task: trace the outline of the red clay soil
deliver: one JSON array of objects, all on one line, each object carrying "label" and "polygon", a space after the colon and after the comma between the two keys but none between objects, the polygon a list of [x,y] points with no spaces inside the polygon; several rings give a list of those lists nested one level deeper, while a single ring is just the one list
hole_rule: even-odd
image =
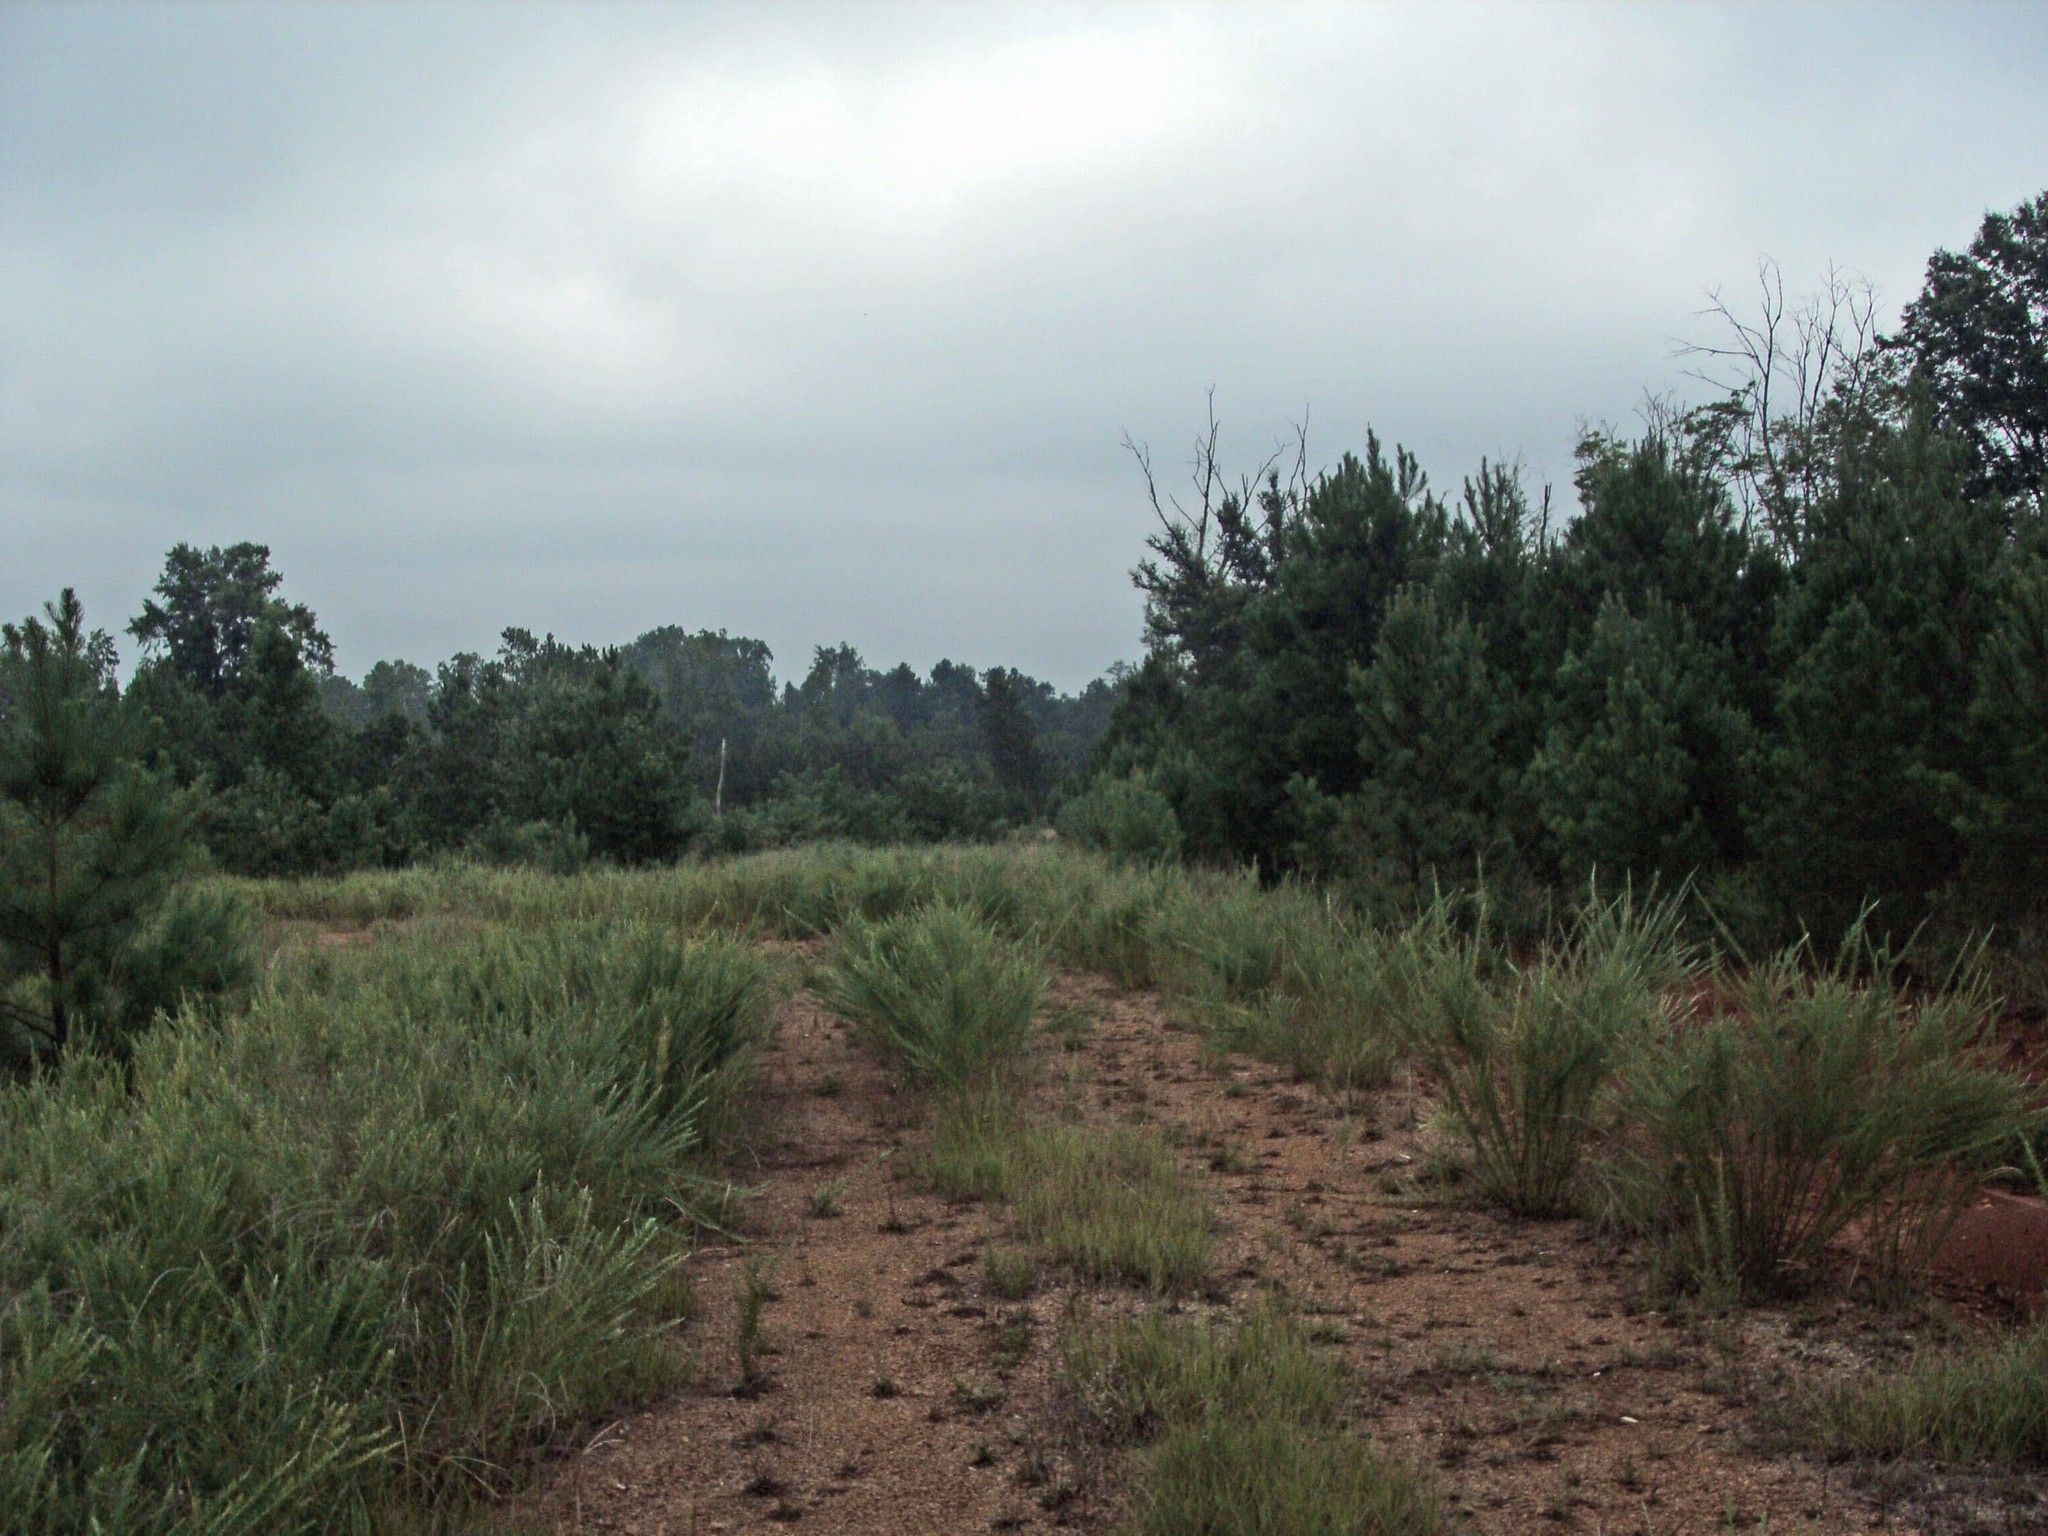
[{"label": "red clay soil", "polygon": [[[1653,1304],[1644,1262],[1574,1222],[1520,1223],[1458,1201],[1431,1171],[1442,1155],[1423,1124],[1429,1106],[1410,1080],[1351,1104],[1332,1103],[1278,1069],[1238,1057],[1217,1065],[1149,993],[1120,994],[1095,979],[1066,977],[1057,1000],[1095,1015],[1094,1032],[1071,1051],[1049,1051],[1040,1108],[1156,1127],[1204,1179],[1217,1216],[1217,1309],[1283,1295],[1354,1372],[1359,1432],[1434,1473],[1472,1533],[1567,1531],[1638,1536],[1729,1530],[1810,1533],[2048,1531],[2048,1479],[1926,1485],[1913,1495],[1789,1450],[1765,1428],[1794,1380],[1885,1369],[1925,1339],[1954,1334],[1939,1308],[1904,1318],[1867,1312],[1838,1293],[1719,1319]],[[755,1165],[737,1176],[755,1190],[739,1241],[704,1248],[693,1264],[701,1306],[679,1338],[697,1365],[693,1387],[555,1450],[536,1490],[506,1510],[503,1531],[681,1536],[797,1529],[865,1536],[1118,1527],[1129,1470],[1116,1452],[1088,1444],[1058,1378],[1059,1337],[1073,1318],[1158,1305],[1131,1291],[1080,1288],[1056,1277],[1021,1304],[988,1293],[981,1257],[1007,1240],[1004,1212],[937,1201],[901,1167],[918,1138],[916,1115],[813,1000],[801,995],[787,1007],[765,1069],[766,1135]],[[2048,1212],[2000,1197],[1968,1213],[1943,1256],[1956,1275],[2022,1280],[2048,1240]],[[736,1306],[751,1268],[767,1278],[765,1381],[741,1387]]]},{"label": "red clay soil", "polygon": [[1996,1190],[1986,1192],[1959,1219],[1937,1256],[1934,1275],[1944,1292],[1992,1310],[2003,1310],[2038,1319],[2048,1304],[2048,1204]]}]

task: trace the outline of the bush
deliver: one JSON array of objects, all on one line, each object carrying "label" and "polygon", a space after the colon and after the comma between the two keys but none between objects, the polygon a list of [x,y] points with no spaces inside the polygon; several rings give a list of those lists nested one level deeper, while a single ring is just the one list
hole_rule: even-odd
[{"label": "bush", "polygon": [[1456,939],[1444,902],[1411,933],[1406,951],[1415,1010],[1409,1015],[1410,1041],[1440,1086],[1451,1121],[1471,1147],[1480,1193],[1519,1216],[1555,1216],[1568,1207],[1589,1134],[1598,1122],[1614,1072],[1658,1015],[1660,993],[1684,975],[1689,963],[1677,935],[1682,912],[1676,899],[1641,903],[1626,895],[1611,903],[1589,902],[1562,949],[1534,967],[1519,968],[1494,955],[1482,939]]},{"label": "bush", "polygon": [[1818,1278],[1827,1245],[1856,1225],[1863,1227],[1868,1258],[1882,1280],[1917,1283],[1958,1211],[2030,1122],[2019,1081],[1981,1064],[1992,1012],[1984,988],[1966,977],[1916,1000],[1898,990],[1888,958],[1866,951],[1854,935],[1832,966],[1815,971],[1804,944],[1785,951],[1741,982],[1737,1008],[1653,1043],[1629,1083],[1628,1103],[1637,1138],[1612,1167],[1613,1210],[1624,1224],[1664,1239],[1680,1280],[1750,1297],[1795,1290]]},{"label": "bush", "polygon": [[524,866],[558,875],[571,875],[588,868],[591,862],[591,841],[576,829],[573,820],[561,822],[535,821],[516,824],[498,819],[491,823],[471,841],[470,854],[482,863],[501,866]]},{"label": "bush", "polygon": [[922,1087],[960,1088],[984,1081],[1012,1066],[1027,1044],[1046,977],[1038,962],[958,908],[940,905],[876,923],[854,917],[842,931],[836,953],[817,988],[826,1003],[853,1023],[858,1039],[884,1059],[903,1079]]},{"label": "bush", "polygon": [[1181,831],[1170,801],[1153,786],[1147,775],[1139,774],[1132,777],[1100,780],[1061,808],[1056,822],[1060,833],[1085,848],[1103,852],[1122,862],[1164,862],[1179,859],[1182,841]]}]

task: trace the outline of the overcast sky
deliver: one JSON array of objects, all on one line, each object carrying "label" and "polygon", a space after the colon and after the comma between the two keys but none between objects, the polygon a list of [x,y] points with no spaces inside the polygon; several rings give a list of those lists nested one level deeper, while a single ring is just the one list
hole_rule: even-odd
[{"label": "overcast sky", "polygon": [[1766,253],[1805,285],[1832,259],[1866,272],[1894,316],[1937,246],[1965,246],[1983,216],[2048,187],[2048,6],[961,6],[59,5],[0,0],[0,616],[20,617],[69,584],[109,629],[134,615],[174,542],[260,541],[332,634],[343,671],[491,648],[505,625],[609,643],[667,622],[758,636],[799,676],[814,645],[849,640],[874,664],[1006,663],[1072,688],[1138,650],[1139,602],[1128,581],[1151,517],[1121,435],[1148,440],[1163,470],[1183,463],[1213,384],[1229,457],[1253,462],[1307,409],[1316,460],[1362,445],[1368,425],[1416,450],[1440,487],[1503,455],[1564,490],[1580,421],[1630,422],[1645,392],[1674,386],[1707,287],[1745,296]]}]

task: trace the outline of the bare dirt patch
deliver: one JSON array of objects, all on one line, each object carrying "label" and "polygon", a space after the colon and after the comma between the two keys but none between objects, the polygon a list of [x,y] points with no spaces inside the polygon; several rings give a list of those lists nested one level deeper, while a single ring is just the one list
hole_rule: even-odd
[{"label": "bare dirt patch", "polygon": [[[1052,1001],[1096,1016],[1093,1030],[1048,1050],[1042,1109],[1155,1126],[1207,1180],[1220,1222],[1214,1304],[1237,1308],[1280,1293],[1350,1362],[1363,1389],[1362,1428],[1392,1453],[1431,1465],[1476,1532],[1890,1531],[2040,1528],[2042,1489],[2004,1484],[1995,1513],[1958,1494],[1947,1511],[1912,1517],[1867,1478],[1789,1451],[1764,1428],[1789,1379],[1808,1369],[1879,1369],[1911,1347],[1917,1329],[1828,1293],[1801,1306],[1718,1319],[1649,1305],[1645,1266],[1576,1222],[1520,1223],[1459,1203],[1441,1181],[1441,1155],[1419,1123],[1427,1106],[1411,1082],[1340,1105],[1264,1063],[1207,1058],[1196,1035],[1169,1023],[1157,997],[1069,975]],[[706,1246],[692,1264],[702,1306],[681,1337],[697,1363],[696,1386],[559,1454],[538,1491],[517,1506],[516,1530],[678,1533],[807,1530],[901,1536],[922,1532],[1112,1528],[1116,1514],[1116,1457],[1083,1444],[1056,1378],[1060,1330],[1078,1312],[1138,1306],[1134,1293],[1049,1284],[1017,1304],[992,1294],[983,1255],[1005,1239],[1003,1214],[922,1194],[904,1168],[918,1114],[809,997],[788,1005],[765,1069],[766,1138],[744,1179],[756,1189],[736,1241]],[[741,1379],[740,1302],[763,1285],[761,1380]]]}]

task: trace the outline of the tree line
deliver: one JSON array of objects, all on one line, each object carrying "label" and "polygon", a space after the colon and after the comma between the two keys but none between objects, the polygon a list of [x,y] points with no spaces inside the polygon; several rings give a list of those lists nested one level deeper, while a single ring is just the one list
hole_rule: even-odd
[{"label": "tree line", "polygon": [[1393,895],[1474,881],[1533,890],[1693,878],[1740,927],[1841,929],[1874,902],[1880,926],[1905,928],[1939,914],[1974,924],[2042,918],[2048,860],[2048,193],[2007,214],[1991,214],[1966,252],[1938,251],[1894,335],[1877,334],[1868,291],[1837,275],[1813,298],[1788,300],[1770,268],[1754,309],[1718,303],[1726,337],[1694,351],[1714,396],[1691,410],[1653,403],[1641,432],[1587,431],[1577,453],[1575,516],[1560,516],[1509,467],[1485,463],[1449,497],[1434,490],[1412,455],[1375,440],[1318,475],[1273,461],[1231,481],[1217,462],[1213,420],[1188,497],[1163,497],[1141,452],[1160,522],[1135,577],[1146,598],[1147,653],[1124,686],[1096,770],[1196,857],[1327,876]]},{"label": "tree line", "polygon": [[629,864],[671,859],[695,846],[730,849],[830,836],[889,841],[985,837],[1042,815],[1053,789],[1080,767],[1114,704],[1108,681],[1069,697],[1018,671],[941,662],[922,677],[907,665],[876,671],[850,645],[818,649],[803,680],[777,687],[769,648],[758,640],[664,626],[620,647],[577,646],[508,628],[495,655],[459,654],[430,672],[410,661],[380,661],[357,683],[334,671],[332,642],[308,607],[289,601],[265,546],[247,543],[221,549],[177,545],[128,632],[142,648],[124,702],[150,726],[148,760],[198,797],[199,830],[219,867],[262,876],[404,863],[452,851],[564,865],[594,858]]}]

